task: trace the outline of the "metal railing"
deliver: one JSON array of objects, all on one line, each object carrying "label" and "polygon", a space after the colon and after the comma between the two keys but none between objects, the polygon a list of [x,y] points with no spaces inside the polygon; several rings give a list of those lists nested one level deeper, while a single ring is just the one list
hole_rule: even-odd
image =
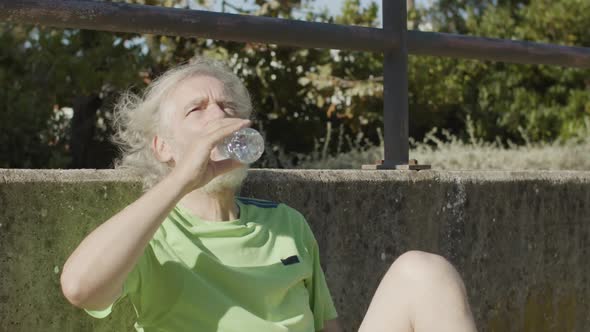
[{"label": "metal railing", "polygon": [[0,0],[0,20],[16,23],[37,24],[55,27],[85,29],[120,32],[198,37],[243,42],[256,42],[307,48],[326,48],[378,52],[384,52],[384,159],[376,165],[363,165],[363,169],[420,169],[429,167],[409,161],[409,132],[407,58],[408,54],[455,57],[484,60],[490,60],[526,64],[542,64],[586,68],[590,68],[590,48],[578,47],[567,47],[558,45],[430,32],[407,30],[407,15],[406,0],[382,0],[383,29],[234,14],[220,13],[206,11],[97,1],[58,0]]}]

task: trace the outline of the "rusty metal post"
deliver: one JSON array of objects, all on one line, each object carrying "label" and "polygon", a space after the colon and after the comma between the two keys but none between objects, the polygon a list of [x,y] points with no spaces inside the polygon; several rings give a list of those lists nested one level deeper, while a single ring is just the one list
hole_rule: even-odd
[{"label": "rusty metal post", "polygon": [[384,159],[375,164],[367,165],[362,165],[362,169],[420,169],[431,168],[426,165],[417,165],[416,161],[409,162],[409,140],[408,83],[407,60],[408,56],[407,47],[407,15],[406,0],[382,0],[382,7],[383,29],[391,38],[399,40],[399,48],[384,50],[383,82],[384,116]]}]

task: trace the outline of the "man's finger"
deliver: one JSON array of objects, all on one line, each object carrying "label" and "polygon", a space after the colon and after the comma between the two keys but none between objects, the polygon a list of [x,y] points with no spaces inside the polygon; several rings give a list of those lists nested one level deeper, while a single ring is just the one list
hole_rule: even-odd
[{"label": "man's finger", "polygon": [[252,121],[248,120],[230,124],[229,124],[221,128],[206,135],[209,139],[210,147],[213,148],[221,141],[232,133],[242,128],[249,126]]},{"label": "man's finger", "polygon": [[244,121],[250,121],[249,119],[237,118],[221,118],[223,119],[218,119],[208,123],[205,125],[206,131],[207,134],[211,134],[219,131],[231,126],[233,126],[236,124],[242,123]]}]

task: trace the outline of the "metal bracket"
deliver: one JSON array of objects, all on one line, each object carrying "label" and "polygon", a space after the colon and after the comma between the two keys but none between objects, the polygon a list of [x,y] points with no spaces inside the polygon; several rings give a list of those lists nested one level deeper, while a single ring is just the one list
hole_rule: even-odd
[{"label": "metal bracket", "polygon": [[392,165],[384,165],[384,160],[379,160],[374,164],[368,164],[362,165],[361,169],[366,170],[379,170],[386,169],[409,170],[424,170],[431,169],[431,165],[419,165],[417,159],[410,159],[408,164],[396,165],[390,166]]}]

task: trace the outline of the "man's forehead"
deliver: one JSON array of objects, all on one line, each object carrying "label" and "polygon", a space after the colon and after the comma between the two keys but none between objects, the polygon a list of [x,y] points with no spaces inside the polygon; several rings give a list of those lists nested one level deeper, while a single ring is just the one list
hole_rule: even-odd
[{"label": "man's forehead", "polygon": [[224,85],[222,81],[215,77],[209,76],[194,76],[185,79],[180,82],[177,86],[180,90],[216,90],[224,91]]},{"label": "man's forehead", "polygon": [[220,97],[224,97],[226,90],[222,82],[214,77],[202,76],[204,77],[195,77],[187,79],[179,83],[176,88],[173,89],[172,94],[176,100],[180,99],[184,101],[191,100],[195,98],[206,98],[211,93]]}]

